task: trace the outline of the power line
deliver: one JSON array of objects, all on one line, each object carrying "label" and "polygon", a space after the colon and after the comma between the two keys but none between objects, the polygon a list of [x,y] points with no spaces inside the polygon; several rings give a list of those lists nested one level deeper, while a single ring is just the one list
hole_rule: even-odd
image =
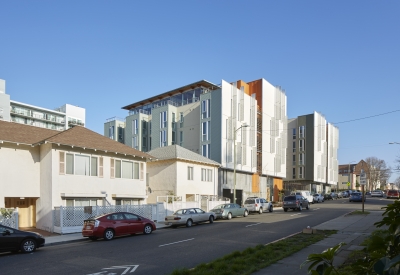
[{"label": "power line", "polygon": [[392,111],[384,113],[379,114],[366,117],[364,117],[356,119],[349,120],[340,122],[332,123],[333,124],[338,124],[351,122],[361,120],[375,117],[384,115],[396,112],[399,112],[400,110],[395,110],[393,111]]}]

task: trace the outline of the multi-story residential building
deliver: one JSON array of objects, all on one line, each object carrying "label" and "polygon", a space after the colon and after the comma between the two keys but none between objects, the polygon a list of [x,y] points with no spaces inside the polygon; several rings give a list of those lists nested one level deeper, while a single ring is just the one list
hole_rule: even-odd
[{"label": "multi-story residential building", "polygon": [[[230,83],[223,81],[219,86],[203,80],[122,107],[130,112],[125,120],[124,143],[136,149],[146,152],[158,148],[176,144],[222,164],[218,173],[218,194],[233,199],[233,193],[236,189],[237,203],[241,203],[244,198],[255,195],[271,198],[273,186],[282,188],[282,180],[286,175],[286,95],[280,87],[275,87],[262,78],[248,83],[241,81]],[[110,134],[110,126],[117,122],[106,121],[104,135],[114,139]]]},{"label": "multi-story residential building", "polygon": [[121,118],[115,117],[106,120],[106,122],[104,125],[104,133],[108,133],[109,134],[105,136],[107,136],[111,139],[112,139],[121,143],[124,143],[125,120]]},{"label": "multi-story residential building", "polygon": [[320,114],[314,111],[314,113],[296,117],[298,118],[289,119],[288,123],[287,164],[287,176],[284,182],[284,191],[289,192],[295,190],[309,190],[315,192],[329,191],[333,188],[336,189],[338,180],[338,164],[337,155],[339,140],[339,132],[338,128],[331,124],[327,123],[326,119]]},{"label": "multi-story residential building", "polygon": [[0,79],[0,120],[10,121],[33,126],[61,131],[77,125],[84,126],[85,122],[85,109],[77,106],[66,104],[54,110],[44,108],[11,100],[9,95],[5,91],[5,81]]}]

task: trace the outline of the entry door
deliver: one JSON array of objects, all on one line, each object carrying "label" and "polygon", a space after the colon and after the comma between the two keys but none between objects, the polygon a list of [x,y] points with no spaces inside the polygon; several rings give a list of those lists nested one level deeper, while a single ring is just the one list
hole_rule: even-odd
[{"label": "entry door", "polygon": [[19,227],[32,227],[30,211],[29,206],[29,199],[27,198],[25,199],[16,199],[15,203],[18,208],[19,215],[18,220],[19,224]]}]

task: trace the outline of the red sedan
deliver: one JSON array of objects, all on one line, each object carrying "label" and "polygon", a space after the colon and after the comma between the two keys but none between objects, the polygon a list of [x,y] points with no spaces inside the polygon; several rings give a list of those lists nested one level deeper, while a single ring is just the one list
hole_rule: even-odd
[{"label": "red sedan", "polygon": [[156,230],[156,226],[154,222],[148,219],[132,213],[122,212],[118,212],[116,213],[112,213],[84,220],[84,224],[82,230],[82,234],[84,237],[88,237],[92,240],[96,240],[99,238],[103,238],[106,240],[110,240],[117,236],[128,235],[138,233],[149,234]]}]

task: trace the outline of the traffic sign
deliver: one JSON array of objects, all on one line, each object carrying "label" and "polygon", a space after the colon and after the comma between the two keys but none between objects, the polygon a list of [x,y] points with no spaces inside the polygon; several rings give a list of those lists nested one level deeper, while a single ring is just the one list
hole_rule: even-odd
[{"label": "traffic sign", "polygon": [[347,186],[350,186],[350,182],[347,182]]},{"label": "traffic sign", "polygon": [[363,170],[360,174],[360,185],[366,185],[367,180],[366,177],[366,173],[363,172]]}]

